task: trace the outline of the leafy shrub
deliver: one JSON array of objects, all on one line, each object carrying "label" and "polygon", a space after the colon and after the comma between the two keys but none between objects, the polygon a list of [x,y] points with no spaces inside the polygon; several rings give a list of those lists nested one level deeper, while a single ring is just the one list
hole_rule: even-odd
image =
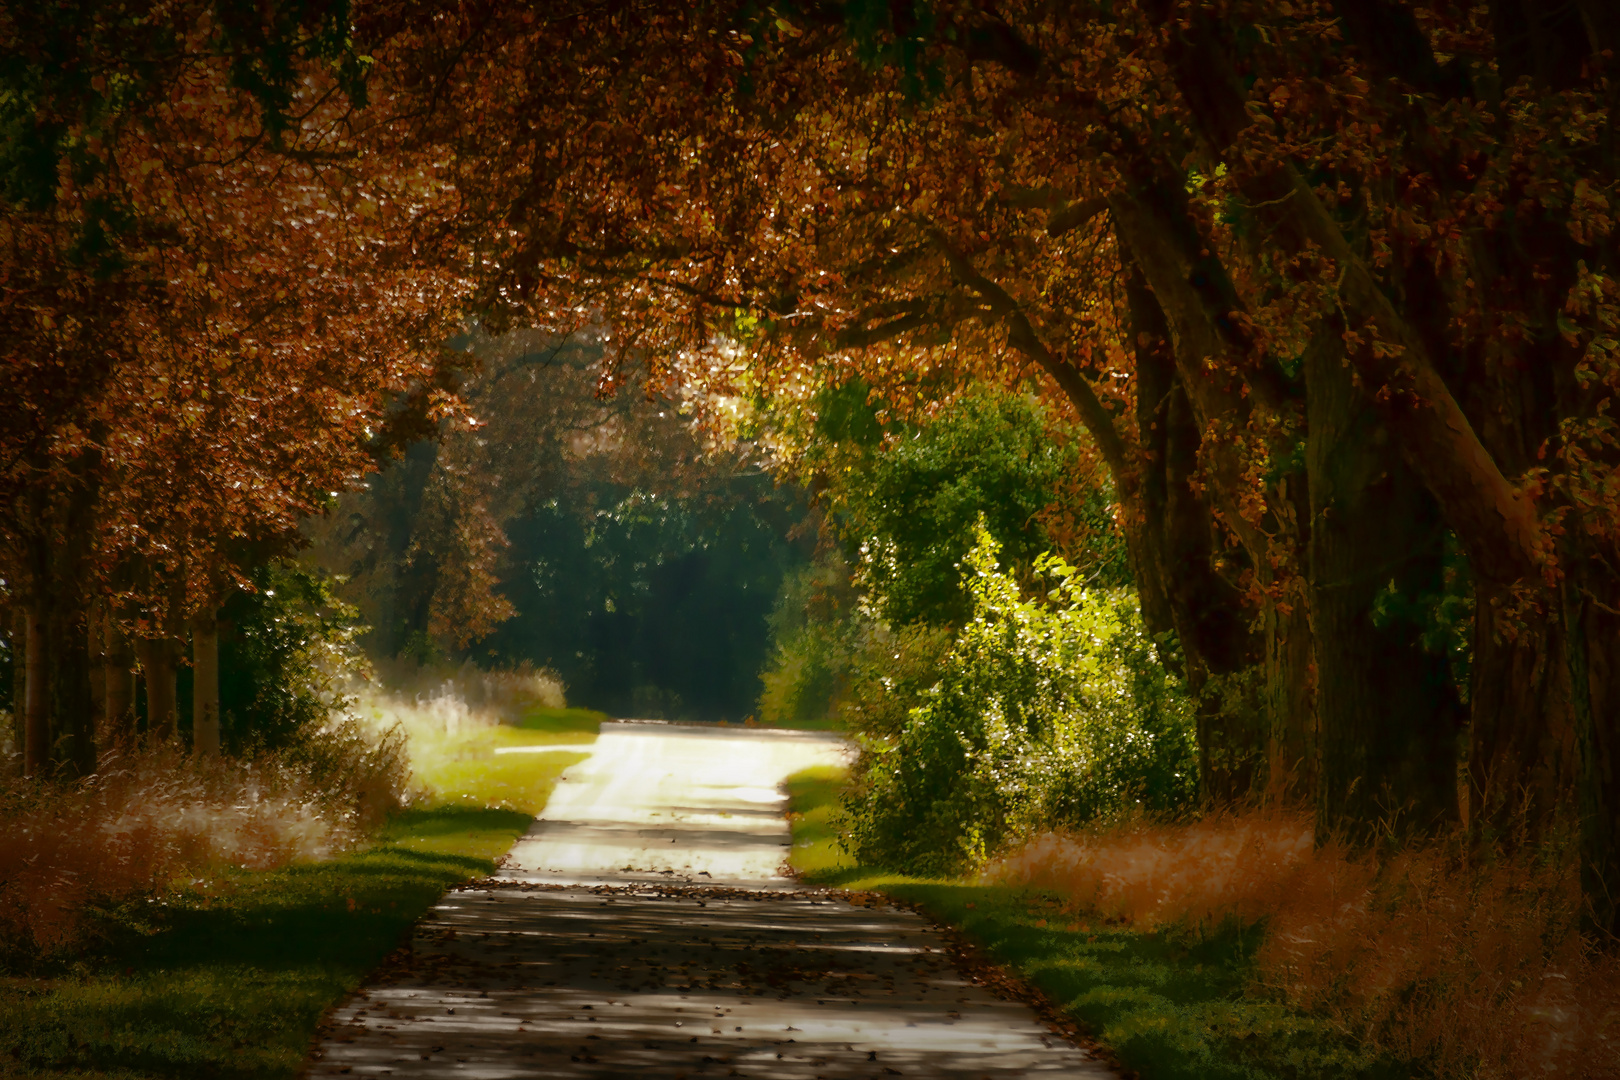
[{"label": "leafy shrub", "polygon": [[861,737],[888,739],[898,736],[908,722],[912,710],[923,703],[931,687],[939,681],[943,664],[954,642],[950,628],[924,623],[914,623],[893,629],[883,622],[866,618],[857,627],[850,657],[846,692],[838,712],[846,728]]},{"label": "leafy shrub", "polygon": [[227,749],[237,755],[290,748],[319,733],[334,710],[344,707],[343,680],[364,665],[355,640],[362,630],[355,610],[335,596],[330,579],[288,560],[276,560],[254,570],[252,591],[235,592],[221,610],[220,675],[221,727]]},{"label": "leafy shrub", "polygon": [[951,873],[980,861],[1035,825],[1085,822],[1130,808],[1164,812],[1185,807],[1196,795],[1195,749],[1190,707],[1178,681],[1162,667],[1128,590],[1087,589],[1063,560],[1047,554],[1035,561],[1036,574],[1055,583],[1044,599],[1024,600],[1015,578],[997,567],[998,544],[984,527],[963,565],[974,612],[944,661],[942,676],[894,739],[869,740],[859,783],[851,796],[852,845],[863,860],[918,873]]},{"label": "leafy shrub", "polygon": [[921,702],[923,693],[939,679],[940,665],[952,641],[949,628],[918,622],[893,629],[859,602],[842,558],[834,551],[787,579],[770,623],[776,649],[764,674],[759,716],[767,724],[802,724],[834,719],[850,731],[870,736],[894,736],[904,725],[910,709]]},{"label": "leafy shrub", "polygon": [[960,624],[971,610],[959,567],[973,541],[975,521],[982,521],[1014,562],[1025,563],[1051,543],[1040,517],[1053,501],[1061,478],[1075,466],[1075,449],[1053,438],[1041,410],[1024,396],[983,387],[947,405],[927,424],[906,432],[876,453],[864,452],[848,463],[833,487],[834,502],[847,520],[846,531],[860,547],[859,578],[868,589],[874,609],[893,627],[921,621],[937,624]]}]

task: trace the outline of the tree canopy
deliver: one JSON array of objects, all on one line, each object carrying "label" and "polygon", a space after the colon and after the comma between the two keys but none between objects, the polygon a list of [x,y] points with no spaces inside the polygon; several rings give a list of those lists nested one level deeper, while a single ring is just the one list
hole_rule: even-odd
[{"label": "tree canopy", "polygon": [[[4,320],[12,395],[0,448],[7,567],[39,636],[69,643],[92,599],[105,598],[137,634],[213,603],[246,544],[279,542],[322,492],[352,487],[400,429],[453,408],[440,344],[465,327],[609,328],[605,389],[640,371],[726,401],[864,382],[901,418],[961,380],[1038,385],[1049,406],[1086,428],[1085,462],[1107,470],[1149,629],[1176,632],[1199,705],[1200,785],[1214,801],[1262,792],[1311,802],[1330,828],[1420,830],[1461,817],[1481,836],[1575,829],[1602,922],[1613,922],[1620,792],[1609,764],[1620,732],[1620,486],[1612,404],[1619,379],[1613,199],[1619,15],[1601,0],[1547,8],[1511,0],[873,4],[531,5],[381,0],[343,5],[57,5],[5,18]],[[1432,614],[1471,604],[1467,678],[1438,641]]]}]

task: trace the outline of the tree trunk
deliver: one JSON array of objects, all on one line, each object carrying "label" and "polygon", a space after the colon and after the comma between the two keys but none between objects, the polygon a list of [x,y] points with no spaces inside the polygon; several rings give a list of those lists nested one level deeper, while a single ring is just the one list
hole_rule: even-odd
[{"label": "tree trunk", "polygon": [[1263,793],[1268,802],[1310,803],[1319,791],[1320,765],[1317,663],[1317,643],[1307,596],[1295,594],[1286,599],[1267,603],[1263,615],[1265,658],[1263,715],[1267,723]]},{"label": "tree trunk", "polygon": [[216,611],[208,610],[191,619],[194,675],[193,690],[193,751],[199,757],[217,757],[221,750],[219,699],[219,643]]},{"label": "tree trunk", "polygon": [[1247,625],[1242,594],[1217,567],[1218,529],[1209,505],[1193,485],[1199,473],[1199,427],[1174,360],[1169,324],[1139,268],[1131,264],[1125,277],[1137,374],[1137,423],[1142,461],[1139,493],[1143,560],[1152,559],[1156,586],[1164,592],[1163,604],[1183,650],[1188,690],[1196,701],[1201,793],[1212,802],[1229,802],[1247,793],[1260,741],[1255,709],[1244,673],[1260,663],[1259,641]]},{"label": "tree trunk", "polygon": [[1481,582],[1476,591],[1476,631],[1471,698],[1471,735],[1468,768],[1471,831],[1482,844],[1580,841],[1583,887],[1595,927],[1609,934],[1620,927],[1620,864],[1614,848],[1620,829],[1620,637],[1620,588],[1607,570],[1569,558],[1570,572],[1561,588],[1517,603],[1509,589]]},{"label": "tree trunk", "polygon": [[125,750],[132,746],[135,729],[135,704],[136,680],[133,655],[128,636],[117,619],[115,611],[109,611],[104,625],[103,682],[105,688],[104,723],[102,739],[105,745]]},{"label": "tree trunk", "polygon": [[1511,590],[1482,581],[1476,587],[1476,625],[1471,685],[1470,806],[1470,825],[1486,840],[1513,841],[1522,826],[1538,832],[1571,807],[1566,794],[1575,790],[1581,771],[1579,703],[1572,678],[1569,633],[1581,620],[1569,619],[1543,595],[1530,604],[1515,605]]},{"label": "tree trunk", "polygon": [[1566,585],[1564,612],[1568,636],[1573,645],[1571,671],[1575,695],[1581,798],[1577,807],[1582,825],[1583,891],[1591,903],[1591,919],[1610,941],[1620,927],[1620,864],[1615,845],[1620,836],[1620,708],[1620,585],[1605,573],[1602,584],[1590,580],[1582,587]]},{"label": "tree trunk", "polygon": [[175,736],[177,720],[177,676],[173,642],[167,638],[140,639],[134,646],[146,680],[147,698],[147,741],[152,744],[168,741]]},{"label": "tree trunk", "polygon": [[35,598],[24,607],[25,694],[23,706],[24,728],[24,775],[32,777],[47,776],[50,757],[49,674],[46,651],[47,633],[47,616],[44,604]]},{"label": "tree trunk", "polygon": [[[47,623],[47,650],[51,658],[50,673],[51,712],[54,723],[52,752],[56,762],[70,775],[86,776],[94,773],[96,765],[95,733],[92,724],[91,673],[92,669],[87,628],[88,614],[79,599],[81,595],[77,578],[64,574],[59,579],[63,588],[52,608],[53,617]],[[69,570],[82,569],[82,563],[76,562]]]},{"label": "tree trunk", "polygon": [[11,669],[7,674],[11,681],[10,737],[13,756],[20,766],[26,741],[24,730],[24,720],[26,697],[26,661],[27,613],[25,607],[17,604],[6,609],[6,615],[10,618]]},{"label": "tree trunk", "polygon": [[87,622],[88,652],[88,677],[90,693],[89,728],[97,745],[104,745],[107,731],[107,640],[109,624],[109,613],[105,601],[97,600],[91,606]]},{"label": "tree trunk", "polygon": [[1351,376],[1337,331],[1328,330],[1306,352],[1309,431],[1306,454],[1311,502],[1310,597],[1315,630],[1321,772],[1317,803],[1320,834],[1344,832],[1359,840],[1380,829],[1422,832],[1457,814],[1457,754],[1463,707],[1452,685],[1444,648],[1424,649],[1421,603],[1444,590],[1443,530],[1437,505],[1403,461],[1373,403]]}]

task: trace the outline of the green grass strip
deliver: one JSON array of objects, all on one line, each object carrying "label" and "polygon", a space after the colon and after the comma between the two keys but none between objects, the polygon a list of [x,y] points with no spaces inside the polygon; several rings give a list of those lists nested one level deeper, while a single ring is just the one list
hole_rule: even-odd
[{"label": "green grass strip", "polygon": [[266,871],[223,871],[165,898],[137,903],[108,915],[109,943],[99,952],[42,974],[0,975],[0,1076],[102,1079],[215,1077],[227,1080],[278,1080],[299,1075],[321,1016],[356,988],[451,885],[492,872],[496,860],[526,831],[563,769],[584,757],[576,752],[494,754],[496,746],[592,742],[600,715],[556,709],[516,727],[477,731],[421,770],[434,793],[432,802],[395,817],[370,847],[325,861]]},{"label": "green grass strip", "polygon": [[1207,935],[1171,930],[1148,932],[1064,912],[1057,894],[963,881],[920,879],[858,864],[837,845],[839,798],[845,779],[842,769],[818,768],[796,774],[787,783],[794,844],[790,862],[807,882],[882,893],[916,904],[935,920],[960,929],[998,962],[1009,966],[1072,1015],[1127,1068],[1146,1080],[1376,1080],[1412,1075],[1412,1067],[1372,1060],[1330,1025],[1255,992],[1250,961],[1264,929],[1229,925]]}]

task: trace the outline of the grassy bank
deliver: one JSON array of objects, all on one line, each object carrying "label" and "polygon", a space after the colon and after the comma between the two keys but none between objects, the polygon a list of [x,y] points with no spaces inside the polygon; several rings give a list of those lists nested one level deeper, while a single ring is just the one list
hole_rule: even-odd
[{"label": "grassy bank", "polygon": [[1369,1060],[1336,1031],[1253,992],[1251,960],[1262,929],[1229,925],[1204,935],[1181,931],[1140,932],[1120,923],[1074,915],[1059,895],[1037,890],[908,877],[857,864],[837,847],[836,815],[843,776],[839,769],[810,769],[788,782],[794,839],[792,863],[806,881],[882,893],[916,904],[938,921],[960,928],[999,962],[1011,967],[1072,1015],[1127,1068],[1148,1080],[1300,1080],[1307,1078],[1379,1078],[1411,1075],[1411,1069]]},{"label": "grassy bank", "polygon": [[[48,970],[0,976],[0,1074],[8,1077],[163,1078],[175,1077],[278,1078],[297,1075],[321,1016],[403,941],[410,928],[450,885],[488,873],[544,804],[560,772],[583,755],[543,747],[592,742],[600,716],[577,710],[537,710],[518,725],[478,729],[440,739],[425,752],[417,774],[432,792],[420,805],[395,817],[369,847],[325,861],[260,872],[222,869],[205,879],[182,883],[165,897],[104,914],[105,942],[94,952]],[[495,753],[511,747],[540,747],[540,752]]]}]

